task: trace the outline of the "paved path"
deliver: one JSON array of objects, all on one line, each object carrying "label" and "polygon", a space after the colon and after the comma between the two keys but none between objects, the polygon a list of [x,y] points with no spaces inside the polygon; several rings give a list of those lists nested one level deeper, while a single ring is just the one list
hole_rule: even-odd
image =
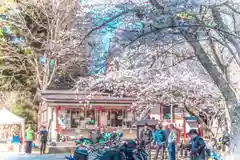
[{"label": "paved path", "polygon": [[[64,160],[64,157],[70,155],[68,154],[51,154],[41,155],[34,153],[30,155],[22,154],[15,154],[11,152],[0,152],[0,158],[1,156],[0,160]],[[153,150],[152,153],[152,158],[150,159],[153,159],[155,153],[154,152]]]},{"label": "paved path", "polygon": [[[22,154],[15,154],[11,152],[0,152],[0,160],[64,160],[64,157],[70,155],[68,154],[53,154],[41,155],[34,153],[30,155]],[[227,157],[223,159],[225,160],[240,160],[240,154],[238,154],[233,157]],[[182,158],[178,157],[177,160],[188,160],[188,158]],[[153,158],[155,153],[152,150],[152,160]],[[165,160],[169,160],[167,158],[167,156]],[[159,158],[160,160],[160,155]]]},{"label": "paved path", "polygon": [[0,159],[3,160],[62,160],[66,159],[64,157],[68,155],[66,154],[50,154],[46,155],[32,154],[31,155],[21,154],[5,153],[1,152],[3,153],[0,152],[0,157],[1,157]]},{"label": "paved path", "polygon": [[[52,154],[44,155],[34,154],[30,155],[20,154],[16,155],[18,154],[4,152],[0,152],[0,160],[64,160],[64,157],[68,155],[69,154]],[[228,157],[223,159],[226,160],[240,160],[240,154],[237,155],[237,156],[230,158]],[[177,160],[188,160],[188,158],[182,158],[178,157]],[[154,152],[152,152],[152,155],[154,155]],[[167,156],[165,160],[169,160],[167,158]],[[153,157],[152,158],[153,160]],[[159,158],[160,160],[160,157]]]}]

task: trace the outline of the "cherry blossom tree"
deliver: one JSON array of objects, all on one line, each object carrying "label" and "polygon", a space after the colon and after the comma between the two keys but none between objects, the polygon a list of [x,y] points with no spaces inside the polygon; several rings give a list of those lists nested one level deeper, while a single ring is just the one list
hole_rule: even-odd
[{"label": "cherry blossom tree", "polygon": [[[143,24],[139,30],[130,30],[125,26],[120,29],[120,36],[116,36],[118,48],[113,51],[123,54],[127,49],[126,57],[119,61],[119,57],[114,60],[117,65],[117,72],[110,73],[105,76],[100,76],[100,80],[95,77],[94,83],[90,83],[90,88],[100,83],[101,79],[105,81],[111,81],[106,83],[101,82],[101,85],[105,84],[104,88],[110,88],[110,90],[120,90],[114,88],[121,88],[122,92],[127,91],[128,87],[136,86],[135,93],[141,93],[138,91],[147,90],[145,95],[150,95],[152,98],[143,97],[145,101],[156,103],[156,99],[150,86],[155,89],[159,87],[161,91],[161,84],[165,81],[159,82],[152,78],[154,77],[170,66],[174,66],[178,63],[194,57],[199,61],[212,85],[215,86],[219,97],[214,100],[212,91],[209,86],[206,94],[199,94],[204,96],[199,96],[194,92],[183,92],[184,88],[192,88],[182,85],[180,78],[176,78],[181,83],[174,85],[166,85],[170,88],[176,88],[176,91],[171,90],[171,92],[182,91],[180,94],[187,98],[186,93],[191,95],[196,94],[197,99],[203,99],[209,95],[213,96],[211,99],[216,102],[220,102],[221,96],[224,101],[221,106],[226,104],[231,121],[232,147],[238,143],[238,136],[240,132],[238,121],[240,117],[239,112],[239,87],[237,74],[239,74],[239,17],[239,2],[235,1],[221,0],[204,0],[196,1],[190,0],[170,1],[150,0],[145,3],[141,1],[131,1],[131,5],[118,5],[117,7],[123,7],[124,11],[108,17],[107,20],[100,24],[86,35],[83,40],[86,40],[92,33],[105,27],[112,27],[110,23],[116,21],[119,17],[124,16],[133,21],[134,17]],[[121,77],[129,70],[133,74],[138,74],[130,78],[127,75],[126,79],[115,80],[107,77],[115,74]],[[164,82],[172,81],[177,73],[183,74],[183,72],[169,70],[172,74],[162,76],[170,78]],[[121,72],[120,61],[124,61],[132,65],[127,65]],[[201,84],[196,82],[193,86],[199,90],[204,91],[204,87],[197,87]],[[146,73],[152,73],[152,77],[147,77]],[[146,81],[142,81],[140,77],[145,77]],[[121,87],[116,84],[124,84],[125,87]],[[192,63],[187,67],[194,68]],[[162,49],[154,51],[157,47]],[[208,86],[205,81],[203,86]],[[190,79],[185,83],[189,84]],[[164,91],[169,91],[165,87]],[[172,94],[167,100],[171,99]],[[163,95],[158,93],[155,95]],[[201,79],[199,75],[196,76]],[[219,105],[214,106],[219,107]]]}]

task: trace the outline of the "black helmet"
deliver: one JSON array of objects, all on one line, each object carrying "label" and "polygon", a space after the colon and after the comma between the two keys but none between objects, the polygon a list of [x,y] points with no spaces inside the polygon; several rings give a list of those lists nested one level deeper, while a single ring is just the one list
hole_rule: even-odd
[{"label": "black helmet", "polygon": [[194,134],[198,134],[197,130],[195,129],[191,129],[188,134],[190,135]]}]

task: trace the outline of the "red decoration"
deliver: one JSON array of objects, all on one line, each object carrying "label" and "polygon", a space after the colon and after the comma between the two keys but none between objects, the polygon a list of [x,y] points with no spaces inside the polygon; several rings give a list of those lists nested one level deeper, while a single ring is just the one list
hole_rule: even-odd
[{"label": "red decoration", "polygon": [[61,106],[58,106],[57,109],[58,111],[61,110]]},{"label": "red decoration", "polygon": [[104,108],[100,107],[99,106],[98,111],[102,111],[103,109]]},{"label": "red decoration", "polygon": [[62,126],[59,126],[54,130],[58,133],[62,133],[63,129],[64,130]]},{"label": "red decoration", "polygon": [[184,132],[184,143],[186,143],[187,136],[186,129],[186,120],[185,116],[186,118],[186,114],[185,110],[183,114],[183,118]]}]

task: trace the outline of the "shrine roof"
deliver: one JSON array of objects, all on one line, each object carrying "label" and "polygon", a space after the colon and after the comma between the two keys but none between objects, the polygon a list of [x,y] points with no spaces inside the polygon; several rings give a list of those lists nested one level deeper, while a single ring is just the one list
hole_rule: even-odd
[{"label": "shrine roof", "polygon": [[95,92],[77,92],[73,90],[48,90],[40,92],[41,98],[41,100],[48,102],[53,102],[51,103],[57,102],[55,103],[61,102],[61,103],[65,102],[78,103],[82,101],[87,102],[85,101],[94,102],[99,102],[114,103],[112,102],[119,103],[128,103],[126,104],[132,103],[137,100],[135,97],[114,97],[107,93]]}]

